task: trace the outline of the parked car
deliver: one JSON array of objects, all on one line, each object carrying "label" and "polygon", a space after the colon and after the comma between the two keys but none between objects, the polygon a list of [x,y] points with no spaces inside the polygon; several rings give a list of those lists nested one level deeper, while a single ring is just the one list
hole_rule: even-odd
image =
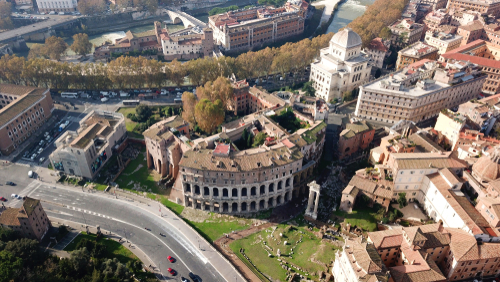
[{"label": "parked car", "polygon": [[195,275],[191,272],[190,271],[189,276],[193,281],[197,282],[198,280],[197,276]]},{"label": "parked car", "polygon": [[169,256],[166,258],[172,263],[176,262],[175,261],[175,259],[173,257]]},{"label": "parked car", "polygon": [[45,157],[43,157],[39,159],[39,162],[42,163],[45,161]]},{"label": "parked car", "polygon": [[63,123],[67,126],[68,126],[70,122],[71,121],[67,120]]},{"label": "parked car", "polygon": [[[9,181],[8,181],[7,180],[6,185],[13,186],[17,185],[13,182]],[[15,195],[14,193],[13,195]]]},{"label": "parked car", "polygon": [[181,277],[181,281],[184,282],[189,282],[189,280],[184,277]]},{"label": "parked car", "polygon": [[173,268],[168,268],[168,272],[172,275],[175,276],[176,274],[175,270],[171,269]]},{"label": "parked car", "polygon": [[107,97],[103,97],[102,99],[101,97],[101,102],[107,102],[109,99]]},{"label": "parked car", "polygon": [[18,197],[18,195],[16,194],[11,194],[11,198],[15,198],[14,199]]},{"label": "parked car", "polygon": [[0,201],[5,202],[7,201],[7,199],[3,197],[0,197]]},{"label": "parked car", "polygon": [[44,149],[42,148],[41,147],[38,151],[37,150],[38,154],[42,153]]}]

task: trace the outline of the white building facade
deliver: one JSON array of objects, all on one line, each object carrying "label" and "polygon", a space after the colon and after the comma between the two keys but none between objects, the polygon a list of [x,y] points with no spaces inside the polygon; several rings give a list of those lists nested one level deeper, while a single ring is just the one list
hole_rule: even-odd
[{"label": "white building facade", "polygon": [[316,91],[316,96],[328,101],[337,98],[342,98],[343,92],[350,91],[359,86],[369,81],[371,68],[368,64],[369,60],[362,55],[361,50],[362,42],[360,36],[349,28],[345,29],[337,33],[332,37],[329,47],[325,48],[320,51],[320,58],[311,64],[311,72],[310,79],[313,83],[313,86]]},{"label": "white building facade", "polygon": [[35,0],[37,1],[37,5],[40,12],[45,12],[47,13],[52,11],[57,12],[72,12],[77,10],[77,0]]}]

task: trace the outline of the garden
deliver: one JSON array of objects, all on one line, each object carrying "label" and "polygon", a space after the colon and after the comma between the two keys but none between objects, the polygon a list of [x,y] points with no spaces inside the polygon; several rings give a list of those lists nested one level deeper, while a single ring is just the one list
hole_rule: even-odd
[{"label": "garden", "polygon": [[181,107],[161,106],[152,106],[140,105],[136,107],[123,107],[118,110],[118,112],[124,115],[127,132],[131,138],[144,139],[142,133],[148,128],[152,125],[159,121],[164,117],[169,117],[180,114],[181,110]]},{"label": "garden", "polygon": [[343,242],[341,237],[334,237],[334,240],[320,238],[322,236],[318,229],[313,227],[309,227],[306,220],[301,216],[284,224],[280,224],[266,229],[242,239],[237,240],[230,244],[231,250],[259,276],[262,278],[283,281],[289,281],[292,275],[296,273],[314,281],[318,281],[322,278],[319,275],[328,273],[335,258],[335,251],[341,249]]}]

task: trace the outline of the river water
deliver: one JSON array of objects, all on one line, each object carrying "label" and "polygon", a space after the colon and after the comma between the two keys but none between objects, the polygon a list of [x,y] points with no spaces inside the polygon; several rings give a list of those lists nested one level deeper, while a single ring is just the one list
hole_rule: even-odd
[{"label": "river water", "polygon": [[327,29],[327,33],[332,32],[336,33],[340,29],[344,27],[356,18],[362,15],[366,11],[367,6],[373,4],[375,0],[347,0],[339,5],[338,9],[335,14],[333,20],[331,24]]}]

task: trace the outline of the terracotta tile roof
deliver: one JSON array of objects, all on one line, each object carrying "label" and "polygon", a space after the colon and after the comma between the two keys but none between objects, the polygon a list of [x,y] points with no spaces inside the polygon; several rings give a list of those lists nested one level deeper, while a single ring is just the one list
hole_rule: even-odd
[{"label": "terracotta tile roof", "polygon": [[280,166],[294,162],[303,158],[303,154],[297,149],[292,150],[281,144],[279,144],[268,149],[262,148],[249,149],[239,152],[230,152],[229,157],[225,156],[223,157],[214,155],[212,150],[208,149],[192,150],[185,152],[178,166],[214,171],[232,171],[236,172],[241,171],[247,171],[256,170],[273,166]]},{"label": "terracotta tile roof", "polygon": [[368,48],[368,49],[377,50],[377,51],[386,52],[388,51],[388,49],[383,43],[382,38],[375,38],[369,43]]},{"label": "terracotta tile roof", "polygon": [[464,54],[458,53],[446,53],[441,55],[443,58],[450,59],[465,61],[468,61],[474,64],[485,67],[488,67],[500,69],[500,61],[495,61],[497,60],[492,59]]},{"label": "terracotta tile roof", "polygon": [[166,128],[172,128],[176,129],[185,124],[187,124],[180,116],[176,115],[159,122],[153,125],[145,131],[144,130],[143,135],[151,139],[158,141],[164,140],[168,138],[173,135],[171,131]]},{"label": "terracotta tile roof", "polygon": [[395,282],[413,282],[411,281],[421,282],[446,281],[446,278],[435,263],[430,256],[429,256],[422,265],[405,265],[388,268],[392,277]]},{"label": "terracotta tile roof", "polygon": [[409,136],[408,139],[414,143],[417,147],[420,153],[421,152],[433,152],[444,151],[444,149],[442,148],[436,143],[423,134],[421,133],[416,133]]},{"label": "terracotta tile roof", "polygon": [[478,20],[474,20],[474,21],[469,23],[466,25],[459,26],[458,28],[461,29],[469,31],[474,31],[483,29],[483,24]]},{"label": "terracotta tile roof", "polygon": [[438,153],[414,153],[410,154],[404,153],[400,153],[390,154],[397,164],[397,169],[412,169],[429,168],[429,166],[436,168],[468,168],[467,164],[466,164],[453,156],[450,151],[442,154]]},{"label": "terracotta tile roof", "polygon": [[[369,244],[364,240],[360,237],[355,239],[346,241],[344,250],[347,255],[350,262],[356,274],[361,281],[387,281],[388,279],[385,266],[382,261],[378,253],[373,244]],[[375,276],[376,280],[370,276]]]},{"label": "terracotta tile roof", "polygon": [[356,175],[355,175],[350,179],[349,185],[356,187],[363,192],[371,194],[388,199],[392,199],[393,190],[393,186],[392,182],[387,181],[383,182],[374,182]]},{"label": "terracotta tile roof", "polygon": [[45,88],[40,88],[7,84],[0,84],[0,95],[5,94],[17,96],[17,99],[12,101],[11,103],[0,109],[0,127],[8,123],[15,117],[44,97],[49,94],[49,89]]},{"label": "terracotta tile roof", "polygon": [[[390,229],[392,230],[388,230],[373,232],[368,232],[368,237],[373,243],[377,249],[382,248],[391,247],[390,244],[393,243],[398,243],[399,241],[399,245],[394,245],[394,247],[399,247],[401,244],[403,237],[403,233],[402,229]],[[383,242],[386,237],[391,237],[394,239],[391,241]],[[401,237],[401,240],[397,239],[397,242],[395,238],[396,237]]]},{"label": "terracotta tile roof", "polygon": [[476,47],[480,46],[485,44],[485,41],[480,39],[479,39],[462,46],[461,46],[446,53],[444,54],[460,53],[465,52]]},{"label": "terracotta tile roof", "polygon": [[9,226],[20,226],[20,223],[18,219],[19,209],[15,208],[8,208],[0,214],[0,224],[3,224]]}]

